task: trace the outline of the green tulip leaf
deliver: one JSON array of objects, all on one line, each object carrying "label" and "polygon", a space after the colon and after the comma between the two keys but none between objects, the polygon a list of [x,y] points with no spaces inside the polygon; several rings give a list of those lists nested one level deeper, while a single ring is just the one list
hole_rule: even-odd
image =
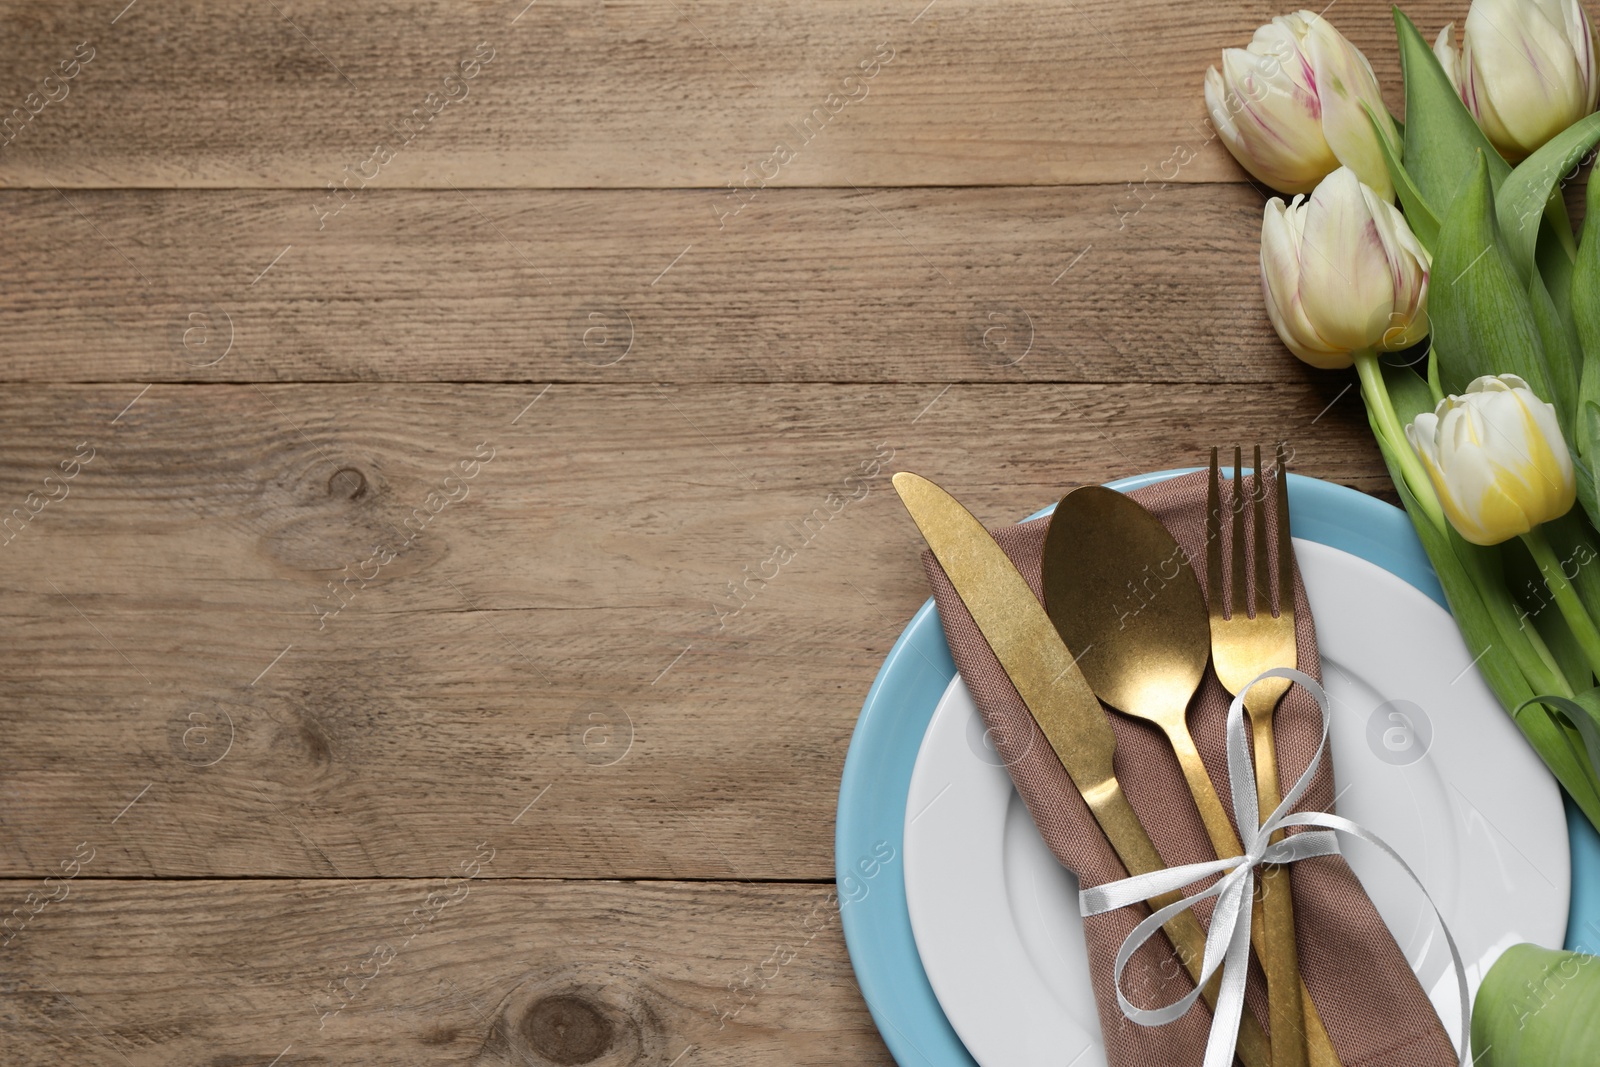
[{"label": "green tulip leaf", "polygon": [[[1551,710],[1575,730],[1582,740],[1582,747],[1588,761],[1591,772],[1600,777],[1600,689],[1589,688],[1569,699],[1552,695],[1544,695],[1531,698],[1524,706],[1539,704]],[[1513,712],[1514,718],[1524,710],[1520,707]]]},{"label": "green tulip leaf", "polygon": [[1569,734],[1568,741],[1575,758],[1580,756],[1589,766],[1590,781],[1600,781],[1600,689],[1590,687],[1572,697],[1546,695],[1533,697],[1512,712],[1512,718],[1519,718],[1528,710],[1540,707],[1545,710],[1551,721]]},{"label": "green tulip leaf", "polygon": [[1403,72],[1406,122],[1402,160],[1416,184],[1442,221],[1464,179],[1474,168],[1474,153],[1481,149],[1488,163],[1490,179],[1497,189],[1511,170],[1482,132],[1460,98],[1438,60],[1412,21],[1397,8],[1393,9]]},{"label": "green tulip leaf", "polygon": [[[1600,403],[1582,399],[1575,413],[1573,443],[1571,448],[1578,502],[1591,524],[1600,527],[1600,480],[1596,477],[1600,468]],[[1585,367],[1585,379],[1592,379],[1595,375]]]},{"label": "green tulip leaf", "polygon": [[1471,1039],[1475,1067],[1586,1067],[1596,1062],[1600,1041],[1600,957],[1520,943],[1505,950],[1485,975],[1474,1003],[1471,1022]]},{"label": "green tulip leaf", "polygon": [[[1548,204],[1545,219],[1540,231],[1535,253],[1535,268],[1540,275],[1548,292],[1562,317],[1567,321],[1572,322],[1571,288],[1576,256],[1575,248],[1570,248],[1553,235],[1558,227],[1551,220],[1550,206],[1560,206],[1562,218],[1566,218],[1565,206],[1559,194],[1553,194]],[[1570,222],[1562,222],[1567,228],[1567,237],[1571,239]]]},{"label": "green tulip leaf", "polygon": [[1575,689],[1593,685],[1594,678],[1582,645],[1569,624],[1558,609],[1552,607],[1534,614],[1530,621],[1542,639],[1568,685]]},{"label": "green tulip leaf", "polygon": [[[1586,224],[1575,262],[1571,268],[1570,294],[1571,316],[1581,355],[1581,369],[1572,440],[1578,466],[1579,498],[1592,522],[1600,529],[1600,508],[1595,499],[1600,491],[1600,404],[1600,225]],[[1587,196],[1588,219],[1600,218],[1600,182],[1590,180]]]},{"label": "green tulip leaf", "polygon": [[1435,411],[1436,406],[1426,381],[1410,366],[1393,366],[1384,364],[1381,368],[1385,386],[1390,396],[1391,403],[1401,424],[1406,425],[1412,422],[1418,414]]},{"label": "green tulip leaf", "polygon": [[1596,377],[1590,368],[1600,372],[1600,222],[1593,221],[1600,218],[1600,181],[1594,181],[1592,173],[1587,192],[1587,219],[1574,263],[1571,268],[1570,291],[1570,309],[1584,360],[1584,399],[1600,402],[1600,377]]},{"label": "green tulip leaf", "polygon": [[[1514,538],[1500,545],[1508,585],[1525,615],[1525,623],[1531,625],[1543,641],[1566,683],[1568,692],[1583,691],[1596,684],[1583,646],[1562,610],[1555,603],[1543,572],[1528,546],[1519,539]],[[1565,575],[1576,591],[1577,579],[1586,571],[1596,571],[1595,567],[1582,565],[1595,559],[1595,553],[1582,533],[1588,524],[1575,509],[1565,515],[1542,525],[1541,530]],[[1580,550],[1574,540],[1575,536],[1585,546]],[[1589,602],[1583,599],[1586,611]],[[1588,763],[1587,755],[1580,762]]]},{"label": "green tulip leaf", "polygon": [[[1585,399],[1580,402],[1576,414],[1574,432],[1577,456],[1587,467],[1592,468],[1600,461],[1600,403],[1589,399]],[[1585,367],[1585,380],[1594,377]],[[1600,522],[1594,522],[1594,517],[1591,512],[1591,521],[1599,528]]]},{"label": "green tulip leaf", "polygon": [[[1525,277],[1532,271],[1541,221],[1545,219],[1551,202],[1551,195],[1562,176],[1572,170],[1600,139],[1600,113],[1594,113],[1577,122],[1549,141],[1520,164],[1500,183],[1496,197],[1496,212],[1508,250],[1520,273]],[[1564,225],[1570,238],[1570,223],[1566,221],[1564,205],[1559,205],[1559,218],[1549,220],[1553,226]]]},{"label": "green tulip leaf", "polygon": [[1385,133],[1371,105],[1363,101],[1368,117],[1409,226],[1423,246],[1431,252],[1437,240],[1439,222],[1435,212],[1398,156]]},{"label": "green tulip leaf", "polygon": [[[1549,253],[1558,251],[1568,270],[1576,257],[1576,243],[1573,224],[1566,207],[1564,197],[1558,184],[1545,204],[1544,216],[1538,234],[1536,245],[1536,264],[1542,269]],[[1551,290],[1555,296],[1555,289],[1552,285]]]},{"label": "green tulip leaf", "polygon": [[1440,359],[1440,383],[1448,393],[1462,393],[1473,378],[1510,372],[1524,379],[1541,399],[1553,400],[1545,355],[1530,298],[1507,253],[1496,225],[1487,155],[1479,151],[1472,171],[1443,219],[1433,259],[1429,291],[1429,316]]},{"label": "green tulip leaf", "polygon": [[[1579,453],[1576,447],[1569,446],[1569,453],[1574,468],[1576,495],[1579,508],[1587,518],[1590,525],[1596,524],[1596,517],[1600,515],[1600,482],[1597,482],[1595,464]],[[1578,413],[1580,423],[1575,429],[1575,434],[1600,432],[1600,410],[1586,404]],[[1595,612],[1600,606],[1600,601],[1588,609],[1595,618],[1600,619],[1600,613]],[[1587,431],[1580,422],[1584,419],[1590,420]]]},{"label": "green tulip leaf", "polygon": [[1600,619],[1600,567],[1590,565],[1600,559],[1600,538],[1589,521],[1576,509],[1559,518],[1545,523],[1543,527],[1559,559],[1571,565],[1575,574],[1567,574],[1584,607],[1592,617]]},{"label": "green tulip leaf", "polygon": [[1529,304],[1545,357],[1551,392],[1547,399],[1554,405],[1564,437],[1569,441],[1573,440],[1573,418],[1578,401],[1582,357],[1575,327],[1557,308],[1540,274],[1534,270],[1529,277]]}]

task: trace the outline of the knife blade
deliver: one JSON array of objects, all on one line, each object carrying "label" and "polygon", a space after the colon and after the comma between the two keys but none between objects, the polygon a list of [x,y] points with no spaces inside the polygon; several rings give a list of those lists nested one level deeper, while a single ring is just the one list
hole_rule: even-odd
[{"label": "knife blade", "polygon": [[[984,526],[966,508],[933,482],[909,471],[894,474],[893,483],[912,518],[1051,747],[1130,875],[1161,869],[1166,866],[1122,790],[1114,770],[1115,737],[1105,713],[1031,588]],[[1183,911],[1162,926],[1192,977],[1198,978],[1204,957],[1205,933],[1191,912]],[[1265,1033],[1248,1009],[1241,1021],[1237,1055],[1250,1067],[1270,1067],[1270,1046]],[[1215,1005],[1217,983],[1215,977],[1203,993],[1208,1004]],[[1157,909],[1179,898],[1167,893],[1148,902]]]}]

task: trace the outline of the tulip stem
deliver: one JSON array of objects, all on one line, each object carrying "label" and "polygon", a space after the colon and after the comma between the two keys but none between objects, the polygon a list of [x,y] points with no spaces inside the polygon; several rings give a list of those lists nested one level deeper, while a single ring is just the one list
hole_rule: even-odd
[{"label": "tulip stem", "polygon": [[1600,676],[1600,632],[1580,601],[1541,525],[1535,527],[1521,537],[1529,549],[1563,617],[1569,626],[1593,672]]},{"label": "tulip stem", "polygon": [[1375,351],[1368,349],[1354,352],[1354,361],[1361,383],[1363,396],[1370,411],[1375,413],[1379,429],[1387,441],[1413,496],[1428,518],[1442,533],[1446,528],[1446,521],[1430,478],[1423,469],[1397,417]]}]

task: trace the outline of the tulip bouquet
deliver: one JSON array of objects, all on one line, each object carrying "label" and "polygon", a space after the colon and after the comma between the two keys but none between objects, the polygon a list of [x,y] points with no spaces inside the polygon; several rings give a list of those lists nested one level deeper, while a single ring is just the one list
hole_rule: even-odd
[{"label": "tulip bouquet", "polygon": [[[1600,222],[1591,221],[1576,238],[1559,189],[1600,141],[1595,31],[1578,0],[1473,0],[1460,33],[1446,25],[1431,48],[1406,14],[1394,11],[1405,91],[1404,125],[1387,113],[1370,63],[1325,19],[1308,11],[1277,17],[1206,74],[1204,99],[1220,138],[1253,177],[1294,199],[1270,199],[1263,218],[1260,263],[1267,314],[1288,350],[1315,368],[1356,370],[1373,434],[1481,672],[1525,735],[1592,823],[1600,827],[1600,459]],[[1600,182],[1589,182],[1586,217],[1600,220]]]}]

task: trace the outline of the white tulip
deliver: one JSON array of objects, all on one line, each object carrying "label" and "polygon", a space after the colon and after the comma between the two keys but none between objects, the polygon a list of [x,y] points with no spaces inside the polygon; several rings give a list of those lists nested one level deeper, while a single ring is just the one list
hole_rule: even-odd
[{"label": "white tulip", "polygon": [[1465,539],[1478,545],[1493,545],[1527,533],[1540,524],[1566,514],[1575,501],[1574,468],[1552,404],[1542,401],[1519,376],[1507,375],[1479,377],[1469,385],[1465,394],[1444,398],[1433,413],[1420,413],[1406,429],[1406,436],[1427,471],[1450,522]]},{"label": "white tulip", "polygon": [[1510,161],[1521,160],[1573,123],[1595,110],[1600,84],[1595,71],[1595,39],[1593,27],[1579,0],[1472,0],[1458,50],[1453,39],[1454,24],[1447,25],[1438,35],[1433,49],[1450,80],[1492,144]]},{"label": "white tulip", "polygon": [[1367,59],[1326,20],[1313,12],[1306,10],[1278,17],[1256,31],[1248,47],[1224,50],[1221,73],[1213,66],[1205,76],[1205,99],[1213,124],[1230,151],[1249,172],[1268,186],[1286,193],[1307,193],[1340,165],[1348,166],[1385,200],[1394,200],[1392,186],[1376,134],[1362,105],[1370,104],[1386,139],[1398,155],[1399,138]]},{"label": "white tulip", "polygon": [[1276,197],[1265,206],[1260,259],[1263,289],[1269,317],[1283,342],[1299,359],[1322,369],[1350,367],[1357,352],[1408,348],[1428,334],[1426,305],[1431,259],[1398,211],[1357,179],[1351,169],[1340,167],[1322,181],[1308,199],[1297,195],[1288,207]]}]

